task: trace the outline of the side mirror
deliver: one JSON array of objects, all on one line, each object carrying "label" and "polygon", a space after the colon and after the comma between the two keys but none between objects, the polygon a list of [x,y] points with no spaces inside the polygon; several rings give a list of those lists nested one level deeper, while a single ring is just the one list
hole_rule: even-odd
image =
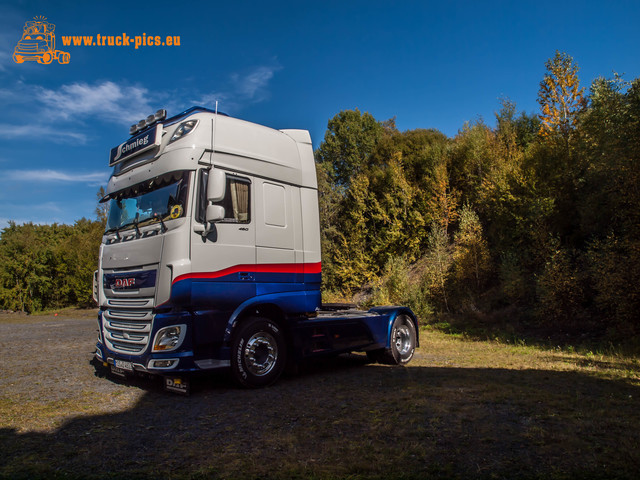
[{"label": "side mirror", "polygon": [[[213,168],[209,170],[207,182],[207,200],[214,203],[222,201],[225,197],[226,183],[226,174],[221,170]],[[207,220],[209,216],[209,208],[207,208]]]},{"label": "side mirror", "polygon": [[208,205],[206,211],[206,221],[207,223],[211,222],[215,222],[223,220],[225,216],[225,210],[223,206],[217,205]]}]

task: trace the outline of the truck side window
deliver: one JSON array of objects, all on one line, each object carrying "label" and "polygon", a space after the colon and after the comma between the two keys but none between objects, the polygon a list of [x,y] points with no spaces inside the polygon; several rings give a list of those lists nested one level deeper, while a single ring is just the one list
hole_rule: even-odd
[{"label": "truck side window", "polygon": [[205,218],[207,203],[206,194],[208,175],[208,170],[203,169],[199,171],[198,184],[198,194],[196,204],[196,211],[195,218],[197,222],[201,223],[205,223]]},{"label": "truck side window", "polygon": [[251,222],[250,207],[250,186],[251,182],[247,179],[228,175],[226,181],[226,188],[225,197],[221,202],[217,203],[225,208],[225,218],[222,223],[236,223],[247,224]]}]

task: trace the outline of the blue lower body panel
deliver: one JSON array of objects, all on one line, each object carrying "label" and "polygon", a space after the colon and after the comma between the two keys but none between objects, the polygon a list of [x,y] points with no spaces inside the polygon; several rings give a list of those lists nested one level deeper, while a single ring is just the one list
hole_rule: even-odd
[{"label": "blue lower body panel", "polygon": [[[96,344],[96,358],[113,366],[117,360],[132,368],[128,373],[142,372],[160,375],[190,374],[230,366],[231,351],[230,346],[239,312],[246,311],[239,307],[233,311],[228,308],[188,311],[173,310],[155,314],[148,345],[142,354],[130,355],[110,350],[104,342],[100,341]],[[408,315],[414,323],[417,331],[418,327],[415,315],[406,307],[377,307],[366,312],[352,310],[328,313],[312,317],[297,315],[272,318],[285,330],[292,357],[297,359],[355,351],[365,351],[389,348],[393,323],[398,315]],[[175,351],[165,352],[152,352],[153,340],[160,329],[180,324],[187,330],[183,341]],[[277,295],[282,300],[288,300],[291,304],[304,303],[309,292],[294,292],[287,295]],[[251,299],[247,308],[256,303],[258,309],[262,304],[258,299],[269,300],[269,306],[278,304],[271,294]],[[100,330],[102,333],[102,315],[99,315]]]},{"label": "blue lower body panel", "polygon": [[401,314],[406,314],[413,320],[417,332],[417,321],[415,315],[406,307],[379,307],[371,309],[367,312],[357,311],[334,312],[330,314],[321,314],[317,317],[300,321],[294,327],[295,350],[298,357],[307,357],[356,351],[365,351],[382,349],[390,347],[391,328],[396,317]]}]

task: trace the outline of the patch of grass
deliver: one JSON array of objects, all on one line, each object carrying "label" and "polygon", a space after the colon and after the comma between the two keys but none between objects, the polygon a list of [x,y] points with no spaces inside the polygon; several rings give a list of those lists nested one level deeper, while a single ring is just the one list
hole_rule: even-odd
[{"label": "patch of grass", "polygon": [[64,309],[36,312],[29,314],[22,312],[12,312],[4,311],[0,312],[0,324],[11,324],[34,323],[57,321],[61,321],[64,319],[96,319],[98,314],[98,309],[89,309],[67,308]]},{"label": "patch of grass", "polygon": [[544,349],[561,349],[570,353],[575,351],[584,354],[593,353],[611,356],[632,357],[640,357],[640,339],[633,335],[621,340],[618,333],[610,331],[603,331],[599,333],[590,333],[562,332],[550,327],[541,327],[534,324],[521,312],[517,312],[511,308],[490,315],[480,314],[473,315],[465,314],[441,314],[427,324],[428,327],[448,334],[459,335],[469,339],[481,341],[497,341],[509,344],[520,344],[535,345]]},{"label": "patch of grass", "polygon": [[[191,398],[170,395],[153,388],[130,387],[97,377],[87,368],[82,390],[51,402],[39,387],[14,399],[10,386],[4,385],[0,405],[0,478],[195,478],[282,479],[289,478],[335,479],[502,478],[560,479],[577,478],[634,479],[640,466],[640,409],[640,364],[637,358],[540,346],[521,340],[477,340],[423,328],[420,347],[410,365],[403,368],[371,364],[360,354],[316,361],[298,376],[282,378],[275,386],[258,390],[235,390],[224,376],[207,377],[195,382]],[[36,384],[41,372],[32,372],[21,380]]]}]

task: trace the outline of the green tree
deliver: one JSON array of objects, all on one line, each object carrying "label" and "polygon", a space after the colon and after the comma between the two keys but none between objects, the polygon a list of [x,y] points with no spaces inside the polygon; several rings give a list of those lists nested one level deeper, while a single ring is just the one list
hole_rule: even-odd
[{"label": "green tree", "polygon": [[31,223],[20,225],[11,222],[2,232],[0,239],[0,308],[29,312],[71,306],[91,306],[92,290],[92,275],[98,264],[98,252],[103,230],[101,222],[82,219],[72,225],[35,225]]},{"label": "green tree", "polygon": [[611,79],[599,78],[591,84],[589,100],[591,104],[582,116],[580,126],[581,139],[580,154],[586,159],[588,166],[581,182],[579,211],[582,236],[587,239],[586,256],[595,302],[594,307],[603,324],[615,329],[619,336],[631,336],[640,332],[640,322],[638,315],[640,308],[640,198],[640,85],[640,78],[628,83],[618,75]]},{"label": "green tree", "polygon": [[106,196],[106,190],[101,186],[96,194],[98,202],[95,211],[97,220],[102,223],[105,228],[106,226],[108,214],[108,202],[104,202],[100,203],[100,200]]},{"label": "green tree", "polygon": [[323,141],[315,153],[316,162],[325,165],[330,176],[331,181],[336,187],[348,188],[353,177],[362,171],[370,155],[385,132],[385,127],[367,112],[362,113],[358,109],[342,111],[330,120]]},{"label": "green tree", "polygon": [[[336,291],[351,291],[362,279],[358,274],[357,278],[350,278],[352,266],[366,260],[366,235],[357,232],[366,232],[363,221],[358,219],[366,209],[362,200],[349,195],[349,188],[365,167],[368,159],[380,138],[384,135],[385,127],[368,113],[362,114],[358,109],[342,111],[329,120],[326,134],[323,141],[315,153],[320,212],[321,240],[323,259],[323,282],[326,289]],[[352,240],[361,247],[360,252],[351,252]],[[387,129],[396,128],[390,122]]]},{"label": "green tree", "polygon": [[341,291],[347,296],[361,288],[373,278],[378,271],[372,265],[369,244],[369,231],[367,227],[369,196],[369,178],[363,174],[355,176],[343,203],[338,230],[333,240],[332,249],[327,253],[334,268],[326,280],[326,285],[329,289]]},{"label": "green tree", "polygon": [[441,225],[434,223],[431,228],[428,239],[428,249],[426,253],[426,258],[428,266],[425,276],[428,291],[435,304],[441,305],[445,311],[450,312],[448,288],[453,260],[449,238],[446,229]]},{"label": "green tree", "polygon": [[373,262],[377,265],[383,265],[392,257],[404,256],[410,261],[414,261],[419,254],[425,230],[425,222],[422,214],[417,207],[417,189],[409,180],[406,174],[402,152],[396,152],[386,163],[383,168],[372,169],[369,174],[371,180],[369,209],[367,228],[371,233],[369,243]]},{"label": "green tree", "polygon": [[487,280],[490,272],[490,258],[488,246],[483,233],[483,229],[478,215],[466,204],[460,212],[458,227],[455,233],[452,258],[454,263],[454,273],[456,281],[463,288],[476,294],[480,293],[482,288]]}]

